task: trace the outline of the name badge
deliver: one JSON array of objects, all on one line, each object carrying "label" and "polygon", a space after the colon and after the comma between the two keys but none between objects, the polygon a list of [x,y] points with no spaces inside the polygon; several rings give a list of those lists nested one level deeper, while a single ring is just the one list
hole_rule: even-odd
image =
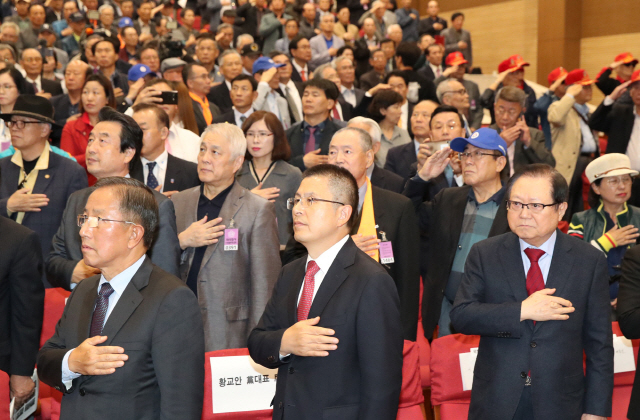
[{"label": "name badge", "polygon": [[224,251],[234,251],[238,250],[238,229],[234,227],[234,221],[231,219],[229,228],[224,230]]},{"label": "name badge", "polygon": [[388,241],[386,237],[386,233],[380,230],[380,234],[382,237],[382,241],[379,245],[379,250],[380,260],[382,264],[389,264],[394,263],[394,259],[392,245],[391,241]]}]

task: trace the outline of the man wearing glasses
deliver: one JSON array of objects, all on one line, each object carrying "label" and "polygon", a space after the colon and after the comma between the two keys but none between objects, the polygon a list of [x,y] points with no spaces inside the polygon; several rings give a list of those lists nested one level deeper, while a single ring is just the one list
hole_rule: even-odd
[{"label": "man wearing glasses", "polygon": [[221,112],[217,105],[209,101],[207,97],[211,89],[211,81],[208,70],[200,64],[190,63],[183,69],[182,75],[184,83],[188,87],[190,96],[192,100],[194,114],[200,135],[207,126],[211,124],[214,117],[218,116]]},{"label": "man wearing glasses", "polygon": [[[431,155],[414,178],[408,181],[404,194],[412,199],[418,215],[420,228],[428,239],[426,248],[427,274],[424,279],[423,314],[423,324],[426,338],[431,339],[435,328],[439,325],[439,337],[456,332],[451,326],[449,314],[464,273],[466,258],[472,246],[482,240],[508,231],[504,191],[499,175],[506,164],[506,143],[494,129],[484,128],[478,130],[468,139],[459,137],[452,140],[449,147],[445,146]],[[461,166],[465,186],[442,189],[431,201],[422,202],[425,191],[436,178],[443,173],[452,159],[452,150],[460,153]]]},{"label": "man wearing glasses", "polygon": [[493,418],[521,420],[546,419],[604,420],[611,415],[613,384],[614,354],[610,316],[609,281],[606,257],[588,242],[564,234],[556,227],[567,209],[568,185],[562,174],[547,165],[534,164],[525,167],[512,178],[507,189],[507,218],[511,232],[480,242],[472,247],[466,260],[465,271],[451,314],[452,325],[461,333],[481,335],[475,368],[469,416],[470,420]]},{"label": "man wearing glasses", "polygon": [[[5,216],[35,231],[39,237],[43,261],[48,256],[52,239],[61,221],[67,201],[71,194],[88,186],[86,174],[81,166],[74,161],[54,152],[48,142],[54,121],[54,110],[50,102],[44,97],[27,94],[18,96],[12,112],[0,115],[5,121],[11,133],[12,146],[16,149],[15,154],[0,159],[0,171],[2,175],[0,182],[0,216]],[[50,283],[43,277],[44,287],[51,287]]]},{"label": "man wearing glasses", "polygon": [[296,260],[282,269],[276,286],[257,327],[252,331],[248,341],[249,353],[257,363],[269,368],[278,368],[278,385],[273,402],[274,418],[295,419],[319,419],[323,418],[377,420],[396,420],[402,377],[402,354],[403,342],[398,293],[392,279],[380,265],[356,246],[348,234],[356,222],[358,201],[358,185],[348,170],[332,165],[321,164],[307,170],[295,196],[288,202],[293,214],[295,239],[307,247],[308,257]]},{"label": "man wearing glasses", "polygon": [[154,265],[146,254],[153,244],[160,218],[157,202],[152,191],[137,180],[121,177],[100,178],[76,218],[82,243],[82,252],[84,264],[97,268],[100,274],[84,280],[71,294],[55,333],[42,348],[38,356],[38,372],[42,381],[65,394],[61,407],[61,419],[173,419],[198,420],[202,415],[204,369],[204,346],[202,320],[195,296],[174,276]]}]

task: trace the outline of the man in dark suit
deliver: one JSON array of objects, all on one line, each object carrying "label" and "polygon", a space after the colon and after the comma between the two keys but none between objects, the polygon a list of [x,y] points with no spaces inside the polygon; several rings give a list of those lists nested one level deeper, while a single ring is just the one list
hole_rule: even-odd
[{"label": "man in dark suit", "polygon": [[361,76],[359,80],[361,89],[367,91],[370,89],[383,82],[386,75],[386,55],[380,48],[370,53],[369,63],[373,70],[371,70]]},{"label": "man in dark suit", "polygon": [[397,69],[402,72],[406,80],[407,85],[412,82],[416,82],[419,86],[418,93],[418,101],[427,100],[437,101],[436,91],[434,83],[421,74],[415,71],[414,68],[422,55],[422,51],[414,43],[402,42],[397,46],[394,58]]},{"label": "man in dark suit", "polygon": [[[0,369],[9,375],[11,392],[16,399],[16,408],[22,405],[33,393],[35,386],[31,379],[39,346],[44,304],[44,287],[42,283],[43,262],[38,235],[29,229],[14,222],[5,217],[0,217],[0,276],[0,338],[0,342],[4,343],[0,356]],[[4,407],[8,406],[9,401],[3,401]]]},{"label": "man in dark suit", "polygon": [[[126,177],[139,163],[140,150],[142,149],[142,132],[136,122],[130,117],[119,113],[107,106],[100,111],[99,118],[100,122],[96,125],[90,135],[87,150],[87,170],[98,179],[115,176]],[[82,213],[88,198],[94,189],[90,187],[76,192],[70,196],[63,214],[61,223],[53,239],[50,252],[46,262],[47,276],[52,285],[69,290],[84,279],[98,273],[98,269],[86,265],[82,257],[81,240],[77,223],[77,215]],[[154,195],[158,204],[160,215],[157,239],[149,251],[152,262],[171,274],[179,275],[180,246],[177,235],[174,207],[172,201],[155,190]]]},{"label": "man in dark suit", "polygon": [[[279,369],[277,389],[273,402],[273,419],[319,420],[324,418],[392,420],[396,418],[402,378],[402,330],[398,296],[392,279],[378,263],[357,248],[348,234],[354,224],[358,202],[357,184],[349,172],[332,165],[319,165],[305,172],[301,185],[292,201],[295,237],[308,249],[308,256],[284,267],[260,321],[249,337],[248,346],[253,360],[266,367]],[[326,372],[341,372],[337,376]]]},{"label": "man in dark suit", "polygon": [[424,66],[417,71],[431,81],[435,81],[435,79],[443,75],[444,69],[443,62],[444,50],[444,46],[440,44],[430,44],[424,52],[426,57],[426,62]]},{"label": "man in dark suit", "polygon": [[168,153],[165,147],[169,134],[170,122],[169,117],[163,109],[153,104],[138,104],[133,107],[133,118],[144,132],[142,148],[140,154],[141,165],[136,165],[131,174],[133,178],[137,179],[152,189],[159,191],[170,198],[174,193],[200,185],[196,164],[176,157]]},{"label": "man in dark suit", "polygon": [[243,68],[240,54],[235,49],[231,49],[224,52],[219,58],[220,68],[220,72],[224,78],[224,81],[218,85],[210,89],[207,95],[209,102],[217,106],[222,114],[232,110],[233,104],[230,96],[231,86],[231,81],[241,73]]},{"label": "man in dark suit", "polygon": [[197,300],[191,291],[175,277],[152,264],[145,254],[152,244],[159,219],[158,206],[151,190],[136,180],[119,177],[108,177],[98,181],[77,221],[81,228],[83,258],[87,265],[95,267],[103,273],[82,281],[70,296],[61,319],[52,338],[47,341],[38,355],[38,374],[42,381],[65,394],[61,407],[61,419],[156,419],[161,418],[200,419],[202,413],[204,370],[204,336],[202,320]]},{"label": "man in dark suit", "polygon": [[267,2],[264,0],[257,0],[254,5],[249,2],[244,4],[236,9],[236,14],[237,18],[241,18],[243,22],[242,28],[244,33],[250,34],[254,37],[255,41],[261,44],[260,40],[259,27],[263,16],[268,13],[267,6]]},{"label": "man in dark suit", "polygon": [[44,59],[40,52],[36,49],[32,48],[28,48],[22,51],[20,64],[26,73],[26,82],[32,85],[37,93],[47,93],[53,96],[63,94],[62,88],[59,82],[42,78],[41,76]]},{"label": "man in dark suit", "polygon": [[231,81],[231,90],[230,94],[233,105],[233,109],[214,118],[212,123],[221,123],[225,122],[236,125],[241,128],[244,122],[254,111],[253,103],[257,99],[258,95],[257,89],[258,85],[257,81],[251,76],[244,74],[240,74]]},{"label": "man in dark suit", "polygon": [[308,64],[312,57],[312,54],[309,39],[301,36],[297,36],[289,42],[289,52],[292,59],[292,67],[291,81],[302,83],[311,79],[311,69]]},{"label": "man in dark suit", "polygon": [[[534,164],[525,168],[511,179],[506,195],[508,206],[507,219],[512,231],[476,244],[472,247],[466,262],[465,273],[450,316],[453,324],[460,333],[481,335],[474,373],[469,419],[561,419],[604,420],[611,415],[613,384],[614,356],[610,316],[609,285],[606,259],[601,252],[589,244],[560,232],[556,227],[567,209],[568,187],[566,180],[559,172],[544,164]],[[586,355],[586,370],[582,365]]]},{"label": "man in dark suit", "polygon": [[[50,102],[44,97],[27,94],[18,96],[12,112],[0,115],[10,125],[12,144],[16,150],[13,155],[0,159],[0,216],[5,216],[35,231],[40,239],[40,248],[43,260],[48,256],[52,239],[60,223],[67,201],[71,194],[88,186],[86,171],[74,161],[52,152],[48,142],[54,120],[54,111]],[[44,287],[50,287],[49,282],[43,277]]]},{"label": "man in dark suit", "polygon": [[[619,325],[625,337],[629,339],[640,339],[640,247],[631,247],[625,254],[622,266],[622,277],[618,296],[617,309]],[[636,420],[640,419],[640,375],[637,369],[628,412],[627,416],[629,420]]]},{"label": "man in dark suit", "polygon": [[194,114],[199,132],[198,134],[202,134],[207,126],[211,124],[214,117],[220,114],[221,112],[217,105],[209,101],[207,96],[210,91],[210,81],[209,74],[205,67],[195,63],[189,63],[183,69],[182,75],[184,83],[188,87],[190,96],[192,100]]},{"label": "man in dark suit", "polygon": [[339,91],[334,83],[325,79],[313,79],[306,83],[302,100],[303,104],[304,120],[289,128],[286,133],[292,152],[289,163],[297,167],[303,171],[307,168],[327,162],[327,155],[331,138],[341,127],[329,117],[339,95]]},{"label": "man in dark suit", "polygon": [[[479,241],[508,231],[505,204],[503,200],[505,190],[500,181],[500,174],[506,163],[506,144],[493,129],[479,129],[470,139],[459,137],[450,143],[451,149],[446,147],[433,153],[415,177],[408,181],[404,194],[412,199],[418,215],[423,241],[427,240],[426,253],[421,260],[425,261],[422,271],[424,288],[422,314],[425,337],[431,340],[435,328],[439,325],[439,336],[455,333],[450,324],[449,313],[464,273],[464,263],[471,246]],[[423,198],[432,182],[445,171],[452,149],[463,153],[461,162],[465,186],[442,189],[430,202],[423,202]]]}]

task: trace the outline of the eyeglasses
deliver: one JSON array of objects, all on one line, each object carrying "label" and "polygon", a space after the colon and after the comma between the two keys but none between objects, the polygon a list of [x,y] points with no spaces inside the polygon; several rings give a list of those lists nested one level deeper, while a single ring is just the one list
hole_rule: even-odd
[{"label": "eyeglasses", "polygon": [[246,137],[247,139],[252,138],[259,138],[263,139],[273,135],[273,133],[269,132],[262,131],[262,132],[255,133],[257,132],[248,132],[246,133]]},{"label": "eyeglasses", "polygon": [[15,85],[0,85],[0,90],[8,91],[12,89],[17,88],[17,86]]},{"label": "eyeglasses", "polygon": [[451,93],[455,94],[464,95],[467,93],[467,90],[463,88],[463,89],[452,91],[445,91],[443,94],[443,95]]},{"label": "eyeglasses", "polygon": [[540,213],[547,207],[557,206],[557,203],[550,204],[534,203],[527,203],[527,204],[515,201],[508,200],[506,204],[508,210],[511,210],[519,212],[525,208],[533,213]]},{"label": "eyeglasses", "polygon": [[632,182],[632,178],[629,176],[619,176],[615,177],[608,177],[602,181],[611,187],[616,188],[621,184],[625,186],[630,185]]},{"label": "eyeglasses", "polygon": [[[292,210],[296,205],[301,204],[303,208],[308,208],[312,206],[316,202],[324,202],[336,204],[345,205],[344,203],[312,197],[307,197],[303,198],[291,198],[287,199],[287,209]],[[303,202],[303,204],[300,203]]]},{"label": "eyeglasses", "polygon": [[507,111],[504,107],[499,107],[494,111],[498,114],[502,115],[506,114],[511,117],[514,117],[518,115],[519,113],[519,111],[515,109],[511,109]]},{"label": "eyeglasses", "polygon": [[25,125],[28,124],[40,124],[44,122],[38,121],[34,121],[12,120],[6,122],[7,127],[10,128],[24,129]]},{"label": "eyeglasses", "polygon": [[478,151],[474,151],[472,152],[460,152],[459,155],[461,160],[466,159],[473,158],[473,160],[476,160],[481,159],[482,156],[489,156],[498,157],[502,155],[490,153],[485,153]]},{"label": "eyeglasses", "polygon": [[137,226],[137,224],[129,221],[106,219],[99,217],[91,217],[83,214],[77,216],[77,226],[82,227],[87,220],[89,228],[96,228],[99,226],[99,222],[116,222],[130,224]]}]

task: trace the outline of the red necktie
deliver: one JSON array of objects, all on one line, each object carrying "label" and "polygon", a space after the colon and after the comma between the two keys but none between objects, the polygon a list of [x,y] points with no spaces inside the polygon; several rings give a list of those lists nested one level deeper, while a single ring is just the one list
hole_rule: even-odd
[{"label": "red necktie", "polygon": [[303,68],[300,73],[302,81],[304,82],[308,81],[307,80],[305,76],[305,72]]},{"label": "red necktie", "polygon": [[307,320],[312,302],[315,283],[314,276],[320,270],[316,262],[312,260],[308,263],[306,272],[305,274],[303,291],[297,309],[297,321]]},{"label": "red necktie", "polygon": [[[538,262],[541,257],[546,253],[540,249],[528,248],[524,250],[531,263],[531,266],[527,274],[526,281],[526,286],[527,292],[529,296],[534,293],[545,288],[543,276],[540,268]],[[533,321],[535,326],[536,321]]]},{"label": "red necktie", "polygon": [[340,117],[339,113],[336,106],[335,108],[334,106],[333,111],[333,119],[338,121],[341,120]]}]

